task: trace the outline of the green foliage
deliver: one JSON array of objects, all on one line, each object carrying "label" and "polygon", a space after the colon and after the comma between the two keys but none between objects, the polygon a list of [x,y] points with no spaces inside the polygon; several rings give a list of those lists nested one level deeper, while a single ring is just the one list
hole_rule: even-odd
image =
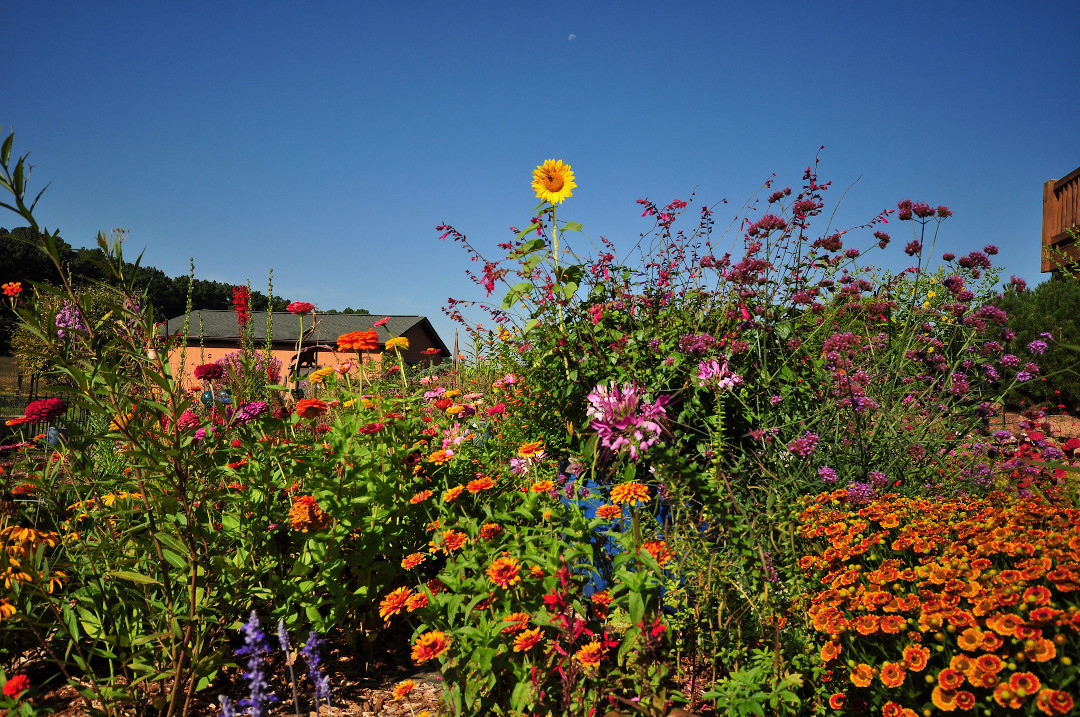
[{"label": "green foliage", "polygon": [[[1073,412],[1080,409],[1080,374],[1076,371],[1080,338],[1080,279],[1066,274],[1041,283],[1035,289],[1021,292],[1011,290],[1005,293],[999,305],[1010,315],[1009,327],[1015,332],[1015,337],[1009,346],[1013,353],[1035,362],[1041,367],[1041,376],[1016,386],[1006,397],[1007,406],[1014,410],[1041,404],[1055,411],[1060,407]],[[1028,346],[1034,340],[1043,340],[1048,346],[1043,355],[1033,355]],[[1044,333],[1050,334],[1053,339],[1045,340]]]}]

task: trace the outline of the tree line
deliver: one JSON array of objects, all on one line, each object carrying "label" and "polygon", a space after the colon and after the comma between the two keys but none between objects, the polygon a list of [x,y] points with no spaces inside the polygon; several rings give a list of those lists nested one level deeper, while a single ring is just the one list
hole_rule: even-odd
[{"label": "tree line", "polygon": [[[187,307],[189,289],[193,310],[227,310],[232,308],[233,284],[193,278],[187,275],[171,277],[157,267],[140,265],[137,270],[134,264],[125,261],[124,271],[135,275],[135,286],[144,297],[145,303],[153,306],[156,321],[182,315]],[[41,247],[31,227],[20,227],[10,230],[0,227],[0,284],[21,281],[24,291],[30,291],[32,283],[58,285],[60,280],[56,268]],[[57,244],[65,271],[76,285],[88,286],[97,283],[115,284],[104,268],[104,254],[100,248],[76,248],[59,238]],[[249,305],[253,311],[284,311],[290,302],[288,298],[274,296],[271,308],[267,294],[252,290]],[[0,312],[0,355],[11,354],[11,338],[18,321],[10,312]],[[368,310],[347,308],[340,313],[368,314]],[[339,313],[335,309],[322,313]]]}]

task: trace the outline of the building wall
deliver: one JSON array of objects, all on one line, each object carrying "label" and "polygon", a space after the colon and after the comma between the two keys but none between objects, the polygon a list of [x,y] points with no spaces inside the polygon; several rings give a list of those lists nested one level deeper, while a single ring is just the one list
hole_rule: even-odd
[{"label": "building wall", "polygon": [[[238,350],[234,341],[226,344],[215,344],[207,343],[201,351],[198,343],[187,348],[182,379],[182,386],[189,387],[201,386],[202,382],[194,378],[194,369],[199,365],[206,363],[213,363]],[[339,352],[332,350],[327,351],[319,350],[317,354],[317,367],[338,366],[348,361],[356,362],[356,352]],[[296,355],[296,347],[292,345],[287,348],[275,347],[270,354],[282,363],[281,380],[285,381]],[[176,348],[168,357],[173,376],[180,377],[181,350]],[[365,353],[363,358],[365,367],[373,368],[382,361],[382,354]],[[259,354],[264,350],[260,347],[256,347]]]}]

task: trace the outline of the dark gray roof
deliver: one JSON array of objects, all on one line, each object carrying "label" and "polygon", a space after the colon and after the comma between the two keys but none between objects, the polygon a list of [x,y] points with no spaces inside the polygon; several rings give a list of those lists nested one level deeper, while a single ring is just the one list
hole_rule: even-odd
[{"label": "dark gray roof", "polygon": [[[381,344],[393,336],[400,336],[415,328],[425,329],[431,336],[433,345],[449,355],[449,351],[425,316],[390,316],[388,323],[374,328],[374,323],[386,316],[381,314],[322,314],[317,312],[313,315],[303,316],[304,344],[334,344],[340,335],[354,331],[376,330]],[[239,340],[239,326],[235,313],[231,310],[200,310],[191,312],[188,332],[193,340],[198,340],[201,328],[204,340]],[[273,312],[272,333],[274,343],[283,342],[294,344],[298,341],[301,323],[300,317],[288,312]],[[264,341],[267,333],[268,312],[252,312],[251,319],[255,342]],[[183,331],[186,314],[169,319],[166,323],[167,332],[171,334]]]}]

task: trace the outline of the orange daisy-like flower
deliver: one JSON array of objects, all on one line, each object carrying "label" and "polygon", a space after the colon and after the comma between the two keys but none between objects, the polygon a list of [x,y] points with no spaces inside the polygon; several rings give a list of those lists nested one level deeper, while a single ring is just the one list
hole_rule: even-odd
[{"label": "orange daisy-like flower", "polygon": [[405,609],[409,598],[413,595],[413,590],[407,587],[401,587],[396,589],[383,598],[379,607],[379,615],[385,621],[391,617],[400,613],[402,609]]},{"label": "orange daisy-like flower", "polygon": [[906,619],[898,615],[890,615],[880,619],[880,628],[882,632],[889,634],[897,634],[906,627]]},{"label": "orange daisy-like flower", "polygon": [[374,330],[367,331],[354,331],[339,336],[337,340],[338,351],[378,351],[378,333]]},{"label": "orange daisy-like flower", "polygon": [[395,685],[393,692],[393,700],[396,701],[403,699],[405,697],[416,687],[417,683],[411,679],[407,679]]},{"label": "orange daisy-like flower", "polygon": [[480,538],[485,541],[490,541],[502,531],[501,526],[496,523],[487,523],[482,526],[480,530]]},{"label": "orange daisy-like flower", "polygon": [[295,497],[288,515],[289,524],[295,530],[306,532],[310,530],[322,530],[328,527],[330,523],[330,516],[322,510],[314,497],[306,495]]},{"label": "orange daisy-like flower", "polygon": [[425,607],[429,604],[428,597],[426,593],[418,591],[409,597],[406,603],[406,608],[409,612],[413,612],[418,609]]},{"label": "orange daisy-like flower", "polygon": [[446,529],[441,535],[441,540],[438,546],[433,539],[429,544],[429,552],[435,552],[441,549],[447,556],[461,548],[467,543],[468,537],[465,533],[457,531],[453,529]]},{"label": "orange daisy-like flower", "polygon": [[513,585],[521,582],[520,569],[520,562],[515,558],[507,556],[500,556],[493,561],[491,565],[487,568],[486,573],[491,581],[500,587],[508,589]]},{"label": "orange daisy-like flower", "polygon": [[437,465],[441,465],[449,461],[453,458],[453,452],[445,450],[438,450],[431,454],[427,459],[428,461]]},{"label": "orange daisy-like flower", "polygon": [[906,675],[904,668],[897,663],[891,662],[886,662],[882,665],[879,677],[882,683],[889,688],[894,688],[898,687],[904,682]]},{"label": "orange daisy-like flower", "polygon": [[1074,704],[1073,698],[1066,692],[1057,690],[1043,689],[1038,694],[1036,700],[1036,706],[1045,714],[1053,716],[1056,715],[1065,715],[1072,711]]},{"label": "orange daisy-like flower", "polygon": [[862,635],[873,635],[879,630],[879,618],[875,615],[863,615],[852,621],[852,627]]},{"label": "orange daisy-like flower", "polygon": [[529,568],[530,575],[534,578],[539,579],[544,577],[544,571],[540,566],[534,565]]},{"label": "orange daisy-like flower", "polygon": [[1041,689],[1041,683],[1038,677],[1029,672],[1018,672],[1010,675],[1009,686],[1018,696],[1023,697],[1033,695]]},{"label": "orange daisy-like flower", "polygon": [[964,682],[964,676],[960,671],[950,668],[945,668],[938,674],[937,679],[940,686],[946,690],[954,690],[960,687]]},{"label": "orange daisy-like flower", "polygon": [[842,648],[839,642],[829,641],[822,646],[820,653],[821,660],[826,663],[835,659],[840,655]]},{"label": "orange daisy-like flower", "polygon": [[414,553],[405,557],[401,562],[401,567],[404,569],[411,569],[416,567],[423,563],[428,557],[422,553]]},{"label": "orange daisy-like flower", "polygon": [[324,400],[313,398],[306,398],[298,401],[295,407],[295,411],[301,418],[310,420],[318,417],[325,413],[328,409],[328,405]]},{"label": "orange daisy-like flower", "polygon": [[410,504],[418,504],[430,498],[434,493],[430,490],[423,490],[413,495],[410,499]]},{"label": "orange daisy-like flower", "polygon": [[635,505],[638,503],[645,503],[650,500],[649,489],[641,483],[631,481],[611,487],[611,502],[617,505]]},{"label": "orange daisy-like flower", "polygon": [[414,643],[411,653],[411,657],[415,663],[420,664],[427,662],[440,656],[449,650],[450,644],[449,638],[442,631],[430,631],[420,636]]},{"label": "orange daisy-like flower", "polygon": [[531,486],[531,491],[538,493],[545,493],[553,489],[555,485],[553,481],[547,480],[541,480]]},{"label": "orange daisy-like flower", "polygon": [[1048,662],[1056,657],[1056,648],[1053,641],[1041,638],[1034,638],[1034,648],[1027,651],[1029,658],[1035,662]]},{"label": "orange daisy-like flower", "polygon": [[1024,698],[1016,694],[1010,687],[1009,683],[1000,683],[995,689],[993,695],[994,700],[1000,705],[1009,709],[1018,709],[1022,707],[1024,702]]},{"label": "orange daisy-like flower", "polygon": [[603,652],[601,644],[596,640],[585,645],[575,653],[575,657],[581,664],[590,669],[595,668],[599,666],[602,658]]},{"label": "orange daisy-like flower", "polygon": [[669,562],[673,556],[673,552],[667,545],[665,541],[646,541],[642,544],[642,548],[651,554],[660,566],[663,567]]},{"label": "orange daisy-like flower", "polygon": [[464,487],[459,485],[460,486],[455,486],[445,491],[442,496],[443,502],[451,502],[457,499],[464,491]]},{"label": "orange daisy-like flower", "polygon": [[975,662],[975,667],[980,671],[993,674],[999,673],[1004,666],[1004,662],[996,655],[981,655]]},{"label": "orange daisy-like flower", "polygon": [[534,442],[527,442],[519,447],[518,456],[526,458],[538,456],[544,452],[545,445],[543,441],[536,441]]},{"label": "orange daisy-like flower", "polygon": [[897,703],[892,701],[887,701],[882,708],[882,717],[901,717],[903,710],[902,706]]},{"label": "orange daisy-like flower", "polygon": [[966,651],[975,651],[982,645],[984,636],[983,631],[976,627],[972,627],[963,631],[957,638],[957,643],[960,648]]},{"label": "orange daisy-like flower", "polygon": [[865,687],[871,684],[873,677],[873,670],[871,666],[864,663],[860,663],[850,670],[850,679],[853,684],[859,687]]},{"label": "orange daisy-like flower", "polygon": [[522,652],[527,651],[537,644],[542,638],[542,628],[535,628],[523,630],[514,640],[513,647],[513,652]]},{"label": "orange daisy-like flower", "polygon": [[617,505],[606,504],[597,508],[596,513],[596,517],[605,520],[610,520],[622,517],[623,513],[623,509]]},{"label": "orange daisy-like flower", "polygon": [[527,612],[514,612],[503,618],[503,622],[510,623],[507,627],[503,628],[502,632],[507,633],[516,632],[525,629],[529,624],[531,617]]},{"label": "orange daisy-like flower", "polygon": [[955,711],[957,708],[956,700],[957,696],[957,691],[944,689],[941,685],[937,685],[933,690],[931,694],[931,700],[935,706],[944,711]]},{"label": "orange daisy-like flower", "polygon": [[491,478],[487,476],[481,476],[470,481],[467,485],[467,489],[470,493],[475,494],[485,490],[490,489],[495,487],[495,481]]},{"label": "orange daisy-like flower", "polygon": [[958,709],[966,711],[973,709],[976,703],[976,698],[972,692],[965,690],[957,690],[955,697],[955,704]]},{"label": "orange daisy-like flower", "polygon": [[846,695],[843,693],[835,693],[829,697],[829,705],[831,709],[838,710],[843,709],[846,704]]}]

